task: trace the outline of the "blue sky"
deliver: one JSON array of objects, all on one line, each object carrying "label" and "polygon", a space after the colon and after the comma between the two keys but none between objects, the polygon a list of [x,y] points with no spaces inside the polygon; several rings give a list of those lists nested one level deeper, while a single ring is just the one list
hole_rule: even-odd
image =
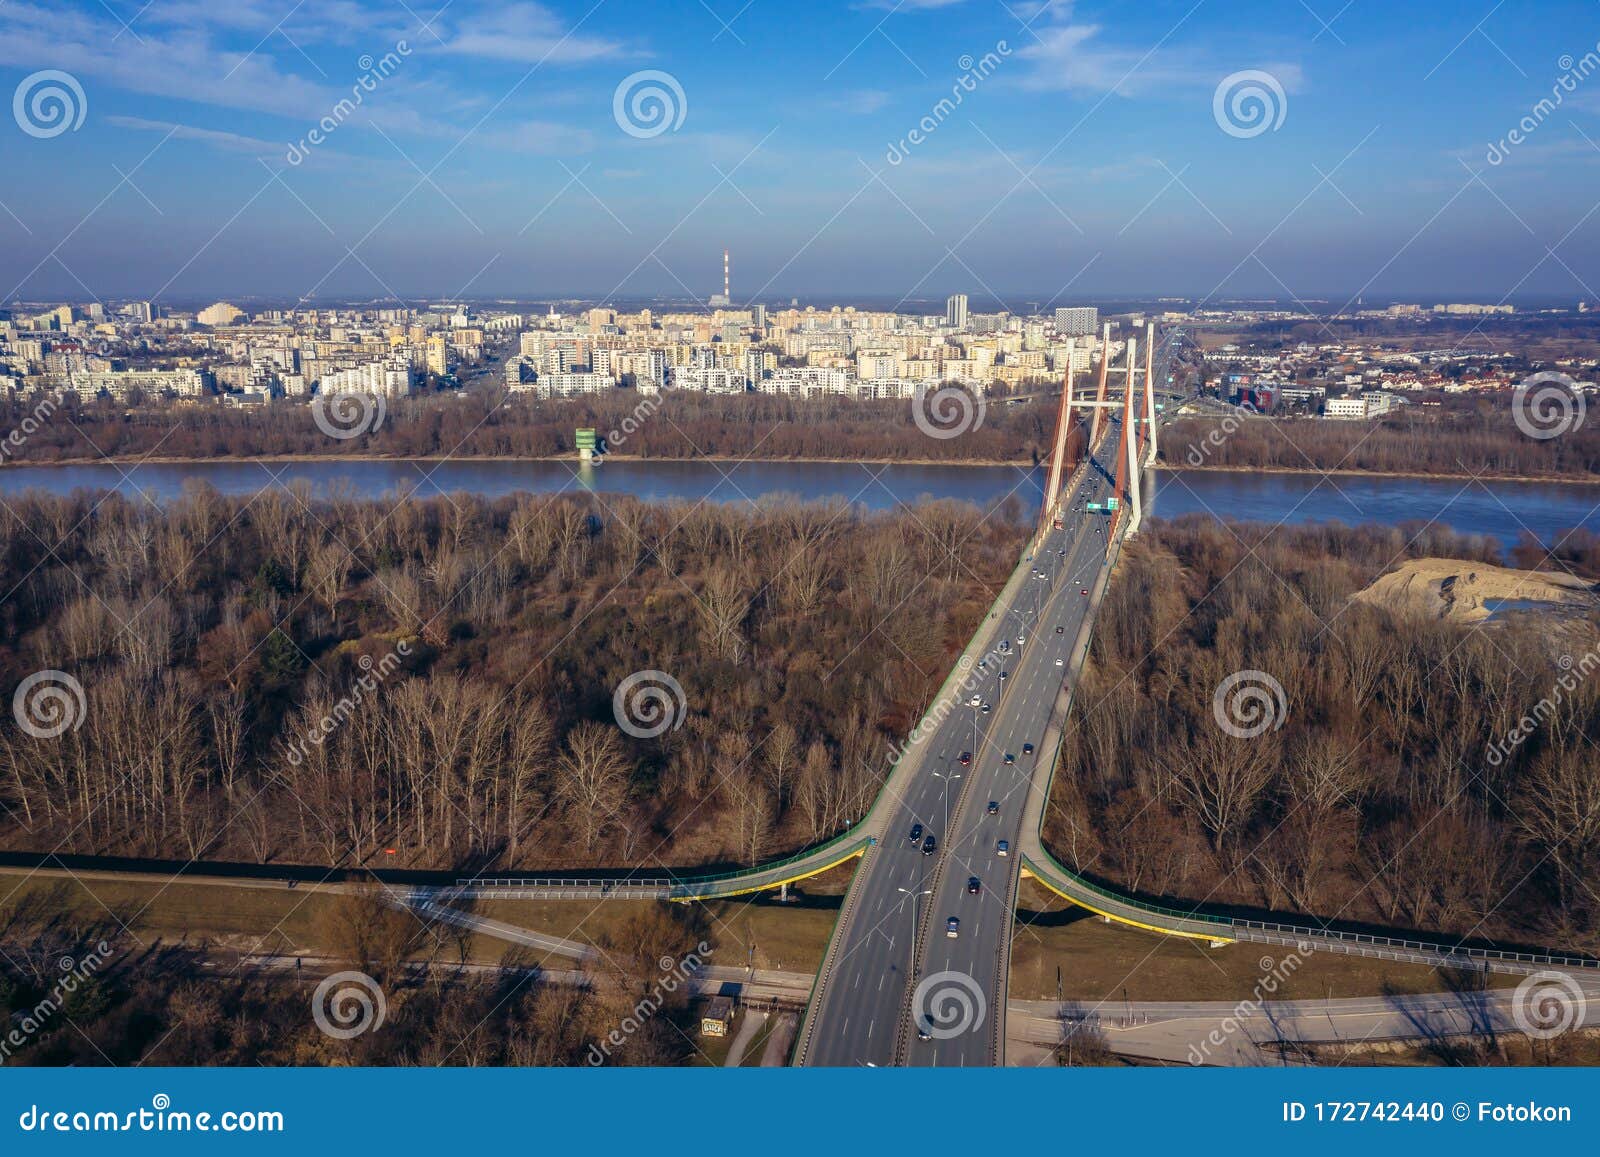
[{"label": "blue sky", "polygon": [[[1600,283],[1600,74],[1581,76],[1600,48],[1600,2],[1340,0],[1077,2],[934,0],[799,4],[762,0],[519,2],[412,0],[9,0],[0,7],[0,69],[15,115],[0,128],[0,291],[13,298],[290,296],[703,295],[719,287],[721,248],[734,251],[734,297],[998,295],[1009,307],[1145,293],[1316,298],[1590,296]],[[678,113],[665,125],[618,121],[618,88],[637,73],[667,73],[657,84]],[[64,72],[82,93],[82,123],[62,131],[29,98],[58,81],[39,72]],[[1229,119],[1224,79],[1248,71],[1268,102],[1270,126]],[[1491,164],[1490,150],[1529,116],[1535,127]],[[291,153],[325,117],[334,126],[322,142]],[[335,111],[367,76],[359,107]],[[1560,107],[1534,111],[1558,90]]]}]

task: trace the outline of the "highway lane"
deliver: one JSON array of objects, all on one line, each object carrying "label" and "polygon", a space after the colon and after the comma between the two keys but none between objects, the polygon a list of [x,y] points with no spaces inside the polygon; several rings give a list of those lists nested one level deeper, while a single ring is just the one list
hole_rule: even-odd
[{"label": "highway lane", "polygon": [[[1035,613],[1020,634],[1028,639],[1008,683],[1014,688],[1000,708],[990,742],[974,760],[974,773],[932,898],[933,908],[918,973],[921,984],[907,1010],[914,1028],[905,1057],[906,1064],[936,1066],[1000,1064],[1003,1046],[1004,968],[1008,963],[1018,872],[1017,857],[1026,808],[1048,724],[1071,665],[1072,652],[1091,606],[1088,598],[1107,556],[1109,519],[1086,511],[1085,504],[1109,496],[1120,429],[1112,423],[1095,449],[1089,465],[1060,503],[1065,529],[1053,534],[1043,550],[1047,563],[1037,585]],[[1171,352],[1171,335],[1155,357],[1155,381],[1164,383]],[[946,922],[953,916],[959,922],[952,936]],[[1002,839],[1010,846],[1006,857],[998,853]]]},{"label": "highway lane", "polygon": [[[1090,582],[1104,552],[1106,518],[1094,516],[1102,531],[1096,535],[1088,521],[1068,520],[1073,532],[1050,530],[1030,562],[1046,576],[1028,583],[1003,611],[1010,654],[972,673],[956,707],[927,738],[923,769],[892,810],[883,841],[862,870],[858,905],[831,973],[806,1063],[819,1065],[892,1064],[913,985],[918,923],[944,946],[944,919],[950,912],[946,891],[957,874],[962,888],[976,859],[974,818],[972,800],[981,795],[979,819],[989,798],[1003,800],[1003,818],[1014,844],[1023,812],[1018,791],[1026,792],[1033,756],[1023,756],[1021,730],[1028,730],[1037,744],[1063,673],[1052,666],[1054,658],[1067,656],[1087,601],[1077,591]],[[1085,471],[1065,504],[1069,509],[1109,492],[1109,485]],[[908,836],[916,823],[939,841],[939,852],[929,857]],[[1009,935],[1009,912],[991,911],[990,941],[1003,922]],[[968,939],[951,943],[974,946],[983,931],[981,911]],[[951,820],[957,821],[956,851],[948,847]],[[945,858],[957,863],[957,871],[935,872]],[[983,858],[991,863],[995,849],[991,838]],[[1008,749],[1018,762],[1004,766]],[[1017,786],[999,791],[1002,778]],[[990,905],[1004,907],[1003,896]]]},{"label": "highway lane", "polygon": [[[911,1013],[924,1031],[911,1038],[906,1060],[917,1065],[983,1065],[996,1063],[993,1017],[1002,988],[1000,948],[1011,932],[1017,858],[998,854],[1001,839],[1014,851],[1020,842],[1025,805],[1048,722],[1090,602],[1081,592],[1092,587],[1106,554],[1106,517],[1076,513],[1098,490],[1092,473],[1080,480],[1063,504],[1068,530],[1051,536],[1047,549],[1066,552],[1049,562],[1036,586],[1042,593],[1040,609],[1020,635],[1027,639],[1009,682],[1014,682],[989,742],[974,760],[975,774],[933,898],[933,914],[921,974],[927,981]],[[947,919],[959,920],[955,936],[948,935]],[[969,879],[978,881],[978,894],[969,893]],[[996,815],[989,815],[990,800],[997,805]]]},{"label": "highway lane", "polygon": [[[851,889],[832,965],[827,966],[803,1063],[814,1065],[887,1065],[899,1063],[996,1064],[992,1017],[998,990],[997,949],[1008,940],[1023,809],[1038,752],[1023,754],[1023,743],[1040,744],[1089,601],[1079,591],[1092,587],[1107,550],[1108,518],[1082,509],[1088,501],[1102,501],[1111,494],[1110,469],[1120,431],[1117,423],[1108,423],[1088,469],[1078,472],[1061,502],[1065,526],[1043,534],[1029,563],[1041,575],[1024,584],[1001,610],[1010,654],[969,673],[956,707],[921,741],[923,764],[890,807],[880,844],[868,854]],[[917,983],[945,970],[957,972],[985,1006],[984,1022],[947,1039],[918,1040],[908,1017]],[[927,857],[909,835],[916,823],[939,842],[938,854]],[[962,921],[958,937],[947,938],[944,924],[951,914]],[[983,886],[976,897],[965,893],[968,876],[978,876]],[[995,840],[1009,838],[1014,855],[1000,858]],[[998,816],[985,814],[991,798],[999,804]],[[1166,360],[1163,350],[1157,381],[1164,381]],[[924,987],[924,1005],[939,988]]]}]

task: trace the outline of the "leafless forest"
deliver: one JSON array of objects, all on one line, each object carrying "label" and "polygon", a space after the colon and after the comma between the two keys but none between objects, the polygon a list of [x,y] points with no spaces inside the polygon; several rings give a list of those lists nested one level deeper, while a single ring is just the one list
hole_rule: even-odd
[{"label": "leafless forest", "polygon": [[[464,943],[451,941],[448,925],[431,929],[369,895],[350,895],[328,911],[319,934],[333,958],[298,969],[266,968],[202,943],[141,942],[122,928],[124,913],[108,913],[100,924],[62,920],[64,900],[44,891],[0,907],[0,1008],[20,1008],[30,1017],[22,1045],[2,1058],[13,1065],[318,1065],[537,1066],[682,1064],[696,1057],[687,988],[660,985],[660,959],[682,960],[695,950],[694,912],[642,906],[604,942],[602,963],[590,968],[587,986],[553,983],[514,951],[496,968],[467,964]],[[310,1010],[318,1002],[313,988],[326,972],[353,964],[362,969],[384,995],[382,1028],[342,1041],[320,1030]],[[69,990],[62,991],[62,960],[81,962]],[[621,1025],[628,1029],[622,1046],[598,1050]]]},{"label": "leafless forest", "polygon": [[[19,498],[0,512],[0,671],[7,696],[38,671],[59,671],[82,687],[82,703],[55,701],[70,722],[58,736],[31,734],[9,708],[0,721],[0,842],[13,849],[426,868],[744,864],[831,836],[863,814],[886,770],[886,746],[921,713],[1011,566],[1024,535],[1018,508],[984,521],[972,506],[935,502],[884,515],[834,504],[650,505],[626,498],[557,496],[388,502],[312,499],[304,489],[272,490],[235,500],[197,486],[164,508],[111,495]],[[683,689],[680,725],[640,740],[619,728],[612,694],[625,677],[645,669],[669,674]]]},{"label": "leafless forest", "polygon": [[[913,424],[911,402],[833,398],[810,401],[758,395],[722,396],[673,391],[657,402],[629,389],[600,397],[547,402],[476,392],[457,397],[422,397],[391,402],[378,429],[347,440],[332,439],[315,425],[309,404],[280,404],[253,411],[202,404],[129,409],[106,402],[84,406],[70,400],[18,446],[7,446],[7,457],[20,462],[97,461],[109,456],[211,459],[259,456],[540,457],[574,454],[575,427],[627,433],[624,443],[611,449],[630,456],[671,459],[703,457],[1036,462],[1047,450],[1056,412],[1051,402],[987,403],[982,422],[955,439],[930,438]],[[0,403],[0,429],[18,429],[34,410],[33,401],[17,399]],[[635,415],[640,406],[653,407],[652,419],[639,424]]]},{"label": "leafless forest", "polygon": [[[1422,556],[1497,559],[1484,542],[1432,531],[1411,543],[1402,529],[1267,528],[1186,519],[1159,524],[1131,544],[1106,601],[1052,796],[1046,837],[1062,862],[1150,896],[1219,902],[1398,927],[1590,948],[1600,941],[1600,673],[1544,627],[1473,627],[1401,616],[1348,598],[1393,563]],[[1282,723],[1250,739],[1225,734],[1213,714],[1213,695],[1225,677],[1247,669],[1266,673],[1283,685]],[[1536,722],[1517,743],[1504,740],[1526,714]]]},{"label": "leafless forest", "polygon": [[1373,422],[1305,418],[1179,419],[1161,433],[1161,460],[1172,466],[1336,470],[1542,478],[1600,478],[1600,423],[1589,421],[1557,437],[1541,440],[1528,437],[1515,424],[1508,408],[1485,406],[1453,409],[1440,414],[1404,412]]}]

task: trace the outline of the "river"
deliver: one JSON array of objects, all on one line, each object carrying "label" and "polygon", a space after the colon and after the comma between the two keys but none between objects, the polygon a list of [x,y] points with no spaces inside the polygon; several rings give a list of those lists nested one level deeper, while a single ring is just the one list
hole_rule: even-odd
[{"label": "river", "polygon": [[[197,463],[91,464],[52,466],[13,465],[0,469],[0,497],[33,489],[62,494],[78,490],[114,489],[129,494],[142,491],[160,501],[177,495],[188,480],[204,481],[225,494],[244,494],[303,478],[320,495],[337,483],[359,497],[380,497],[408,487],[424,498],[461,491],[494,497],[520,492],[574,491],[625,492],[647,500],[678,499],[740,502],[783,493],[811,500],[838,496],[877,510],[928,498],[965,500],[992,511],[1013,495],[1028,512],[1038,509],[1045,471],[1020,467],[747,461],[743,462],[611,460],[599,467],[580,468],[576,462],[459,460],[428,462],[356,459],[331,461],[210,461]],[[1374,523],[1393,525],[1408,521],[1434,521],[1462,532],[1488,534],[1510,545],[1525,531],[1546,539],[1578,525],[1600,530],[1600,484],[1558,484],[1340,475],[1329,479],[1312,475],[1176,470],[1156,472],[1155,514],[1166,518],[1194,512],[1251,521]]]}]

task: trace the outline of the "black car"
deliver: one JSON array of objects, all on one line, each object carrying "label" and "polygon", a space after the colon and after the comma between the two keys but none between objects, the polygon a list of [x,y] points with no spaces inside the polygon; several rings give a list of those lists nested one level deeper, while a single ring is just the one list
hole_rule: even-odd
[{"label": "black car", "polygon": [[1004,755],[1004,765],[1010,765],[1014,764],[1015,760],[1014,754],[1007,751]]},{"label": "black car", "polygon": [[1025,743],[1023,746],[1023,754],[1032,754],[1034,750],[1034,745],[1031,743]]},{"label": "black car", "polygon": [[966,890],[969,895],[978,895],[981,891],[981,884],[979,878],[975,876],[968,879]]},{"label": "black car", "polygon": [[1058,626],[1054,629],[1056,634],[1064,634],[1064,626]]},{"label": "black car", "polygon": [[997,801],[990,800],[987,806],[987,814],[991,816],[999,814],[999,805]]},{"label": "black car", "polygon": [[923,826],[919,823],[914,823],[910,829],[909,838],[910,842],[914,844],[922,839],[924,831]]},{"label": "black car", "polygon": [[963,766],[970,766],[972,759],[972,753],[964,751],[960,754],[959,763]]},{"label": "black car", "polygon": [[936,838],[932,835],[927,835],[923,841],[922,846],[922,854],[926,856],[933,855],[936,850]]}]

